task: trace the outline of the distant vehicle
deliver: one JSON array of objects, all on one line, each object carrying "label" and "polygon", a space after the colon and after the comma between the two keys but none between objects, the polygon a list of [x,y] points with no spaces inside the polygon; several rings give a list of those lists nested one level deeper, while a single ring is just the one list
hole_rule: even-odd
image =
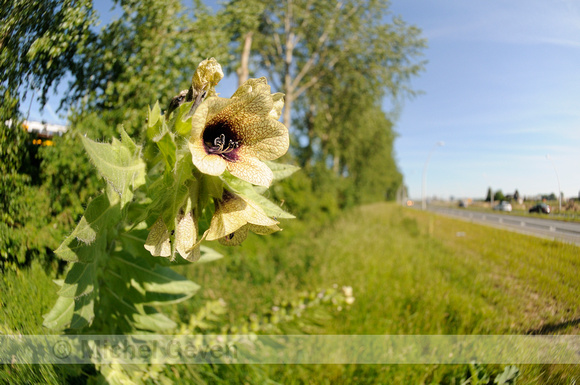
[{"label": "distant vehicle", "polygon": [[529,209],[529,213],[542,213],[549,214],[551,211],[551,207],[548,205],[544,203],[539,203]]},{"label": "distant vehicle", "polygon": [[512,211],[512,206],[509,202],[503,201],[502,202],[492,208],[495,210],[510,212]]},{"label": "distant vehicle", "polygon": [[467,201],[461,200],[459,203],[459,207],[464,208],[468,207],[468,205]]}]

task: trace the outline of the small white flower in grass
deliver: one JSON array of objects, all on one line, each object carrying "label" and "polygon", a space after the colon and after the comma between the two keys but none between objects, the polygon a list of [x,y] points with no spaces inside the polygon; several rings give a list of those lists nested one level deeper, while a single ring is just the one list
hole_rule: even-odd
[{"label": "small white flower in grass", "polygon": [[350,286],[343,286],[342,289],[343,293],[345,296],[346,297],[352,297],[353,295],[353,288]]}]

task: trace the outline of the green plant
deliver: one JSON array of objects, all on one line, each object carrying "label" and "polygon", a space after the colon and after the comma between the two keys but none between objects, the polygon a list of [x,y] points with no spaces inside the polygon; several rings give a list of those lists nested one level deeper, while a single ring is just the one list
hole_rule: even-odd
[{"label": "green plant", "polygon": [[[284,154],[288,147],[288,130],[278,121],[283,105],[283,94],[271,94],[265,79],[250,79],[229,99],[216,97],[214,88],[223,76],[220,65],[212,58],[201,63],[193,77],[192,86],[175,97],[166,113],[162,114],[158,104],[149,110],[145,144],[139,146],[121,129],[121,140],[113,139],[112,143],[98,143],[83,136],[82,142],[89,157],[107,184],[105,191],[90,202],[77,226],[55,251],[58,257],[69,262],[65,278],[56,282],[60,287],[59,296],[52,310],[45,316],[44,325],[52,329],[103,334],[164,333],[176,329],[177,323],[160,311],[159,307],[182,302],[192,297],[199,289],[198,285],[174,271],[171,266],[193,262],[207,262],[220,258],[220,254],[203,245],[202,241],[217,240],[224,245],[237,245],[243,241],[249,231],[264,235],[279,230],[277,218],[293,217],[262,195],[272,181],[289,176],[298,168],[269,161]],[[131,368],[118,369],[115,365],[100,365],[99,370],[107,380],[121,381],[123,377],[138,378]]]}]

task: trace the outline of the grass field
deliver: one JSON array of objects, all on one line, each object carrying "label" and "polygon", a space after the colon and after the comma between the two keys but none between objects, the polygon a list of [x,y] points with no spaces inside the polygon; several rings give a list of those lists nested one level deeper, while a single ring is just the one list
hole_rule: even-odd
[{"label": "grass field", "polygon": [[[320,226],[306,225],[298,221],[283,223],[284,232],[266,237],[250,237],[242,247],[225,249],[226,258],[212,263],[184,268],[182,272],[202,286],[202,291],[193,301],[178,305],[172,310],[173,314],[184,316],[197,310],[204,300],[223,298],[228,305],[227,321],[231,323],[297,297],[298,293],[334,286],[352,286],[356,300],[350,309],[334,314],[312,330],[318,334],[580,334],[580,247],[512,233],[384,203],[380,203],[353,209],[330,223]],[[259,372],[277,382],[287,384],[384,383],[435,383],[460,384],[469,371],[468,365],[272,365],[258,368],[217,368],[216,377],[202,377],[208,383],[254,383],[248,373]],[[43,333],[40,315],[50,307],[56,296],[49,289],[51,276],[34,264],[31,269],[17,276],[12,273],[4,277],[0,290],[1,304],[0,321],[5,329],[25,333]],[[518,384],[572,384],[580,378],[580,367],[560,365],[521,365]],[[171,369],[186,383],[196,368],[177,366]],[[488,365],[483,368],[493,377],[504,369],[500,365]],[[33,295],[38,284],[45,293]]]}]

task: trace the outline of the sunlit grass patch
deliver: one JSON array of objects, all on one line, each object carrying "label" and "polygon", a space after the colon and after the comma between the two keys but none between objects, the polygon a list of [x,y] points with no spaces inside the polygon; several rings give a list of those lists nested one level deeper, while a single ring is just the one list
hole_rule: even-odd
[{"label": "sunlit grass patch", "polygon": [[[275,243],[263,238],[258,238],[236,250],[235,255],[210,266],[192,271],[197,282],[205,278],[204,287],[207,295],[221,297],[232,304],[232,317],[257,309],[260,304],[289,296],[294,292],[337,284],[353,286],[356,300],[348,312],[343,312],[323,328],[325,334],[487,334],[578,333],[580,314],[580,283],[577,278],[579,247],[558,242],[545,240],[387,204],[380,203],[354,209],[322,228],[313,229],[299,223],[289,227],[293,235],[286,238],[284,232],[278,235]],[[470,372],[466,366],[408,365],[359,365],[327,366],[292,366],[271,368],[273,377],[285,383],[321,383],[337,381],[348,383],[454,383]],[[580,372],[576,366],[521,366],[523,383],[566,383]],[[503,369],[498,365],[485,365],[486,370],[497,376]],[[252,246],[253,242],[260,242],[259,248]]]}]

